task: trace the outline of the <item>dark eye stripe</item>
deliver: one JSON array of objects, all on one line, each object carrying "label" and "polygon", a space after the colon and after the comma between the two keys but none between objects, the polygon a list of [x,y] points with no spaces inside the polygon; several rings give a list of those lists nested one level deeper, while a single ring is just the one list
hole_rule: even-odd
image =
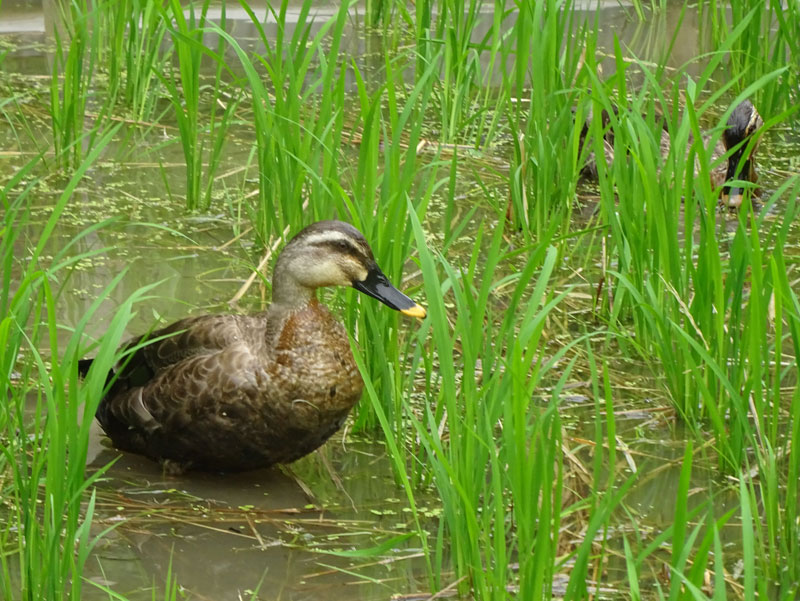
[{"label": "dark eye stripe", "polygon": [[340,238],[341,239],[322,240],[314,243],[314,246],[325,249],[330,252],[337,253],[341,255],[347,255],[355,261],[366,265],[369,260],[361,248],[346,239]]}]

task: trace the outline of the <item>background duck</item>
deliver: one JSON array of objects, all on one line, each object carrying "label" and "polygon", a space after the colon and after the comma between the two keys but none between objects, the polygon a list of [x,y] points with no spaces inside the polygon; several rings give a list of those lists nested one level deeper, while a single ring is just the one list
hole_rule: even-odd
[{"label": "background duck", "polygon": [[[271,303],[266,312],[254,315],[207,315],[181,320],[147,336],[132,339],[123,347],[131,351],[108,377],[110,385],[95,415],[117,448],[145,455],[164,464],[166,470],[176,472],[188,469],[239,471],[292,462],[318,448],[342,425],[353,405],[359,400],[363,386],[344,328],[316,298],[316,289],[325,286],[350,286],[405,314],[422,319],[426,311],[394,287],[379,268],[363,235],[354,226],[338,221],[321,221],[304,228],[286,245],[275,263]],[[85,376],[92,359],[81,361],[80,370]]]},{"label": "background duck", "polygon": [[[763,125],[763,120],[750,100],[744,100],[734,109],[728,120],[720,142],[715,150],[714,159],[722,156],[729,151],[733,151],[726,162],[715,169],[711,173],[712,185],[716,188],[721,187],[720,200],[721,205],[731,208],[738,208],[742,205],[744,189],[740,186],[732,186],[728,183],[736,180],[756,183],[758,178],[755,168],[755,154],[760,140],[756,137],[752,148],[748,151],[749,142]],[[759,191],[754,188],[754,195]]]},{"label": "background duck", "polygon": [[[720,204],[730,208],[737,208],[742,204],[744,190],[742,186],[732,186],[727,183],[735,180],[756,183],[755,154],[758,144],[758,138],[747,153],[749,140],[755,136],[763,124],[763,120],[750,100],[743,100],[732,112],[728,119],[720,140],[712,151],[711,162],[718,162],[727,152],[732,151],[726,162],[721,163],[711,171],[711,183],[715,189],[720,188]],[[602,143],[606,165],[612,164],[614,158],[614,133],[610,126],[611,121],[609,113],[605,109],[600,112],[601,125],[604,132]],[[581,173],[586,178],[596,180],[598,176],[595,154],[593,150],[589,152]],[[660,146],[663,159],[669,155],[671,143],[668,131],[664,125],[661,132]],[[580,135],[579,148],[582,149],[590,130],[593,114],[590,113],[582,128]]]}]

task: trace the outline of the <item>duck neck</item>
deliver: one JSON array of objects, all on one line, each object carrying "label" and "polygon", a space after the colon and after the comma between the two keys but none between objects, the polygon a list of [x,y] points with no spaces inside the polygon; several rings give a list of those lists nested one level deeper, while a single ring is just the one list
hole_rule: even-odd
[{"label": "duck neck", "polygon": [[316,300],[316,290],[302,284],[292,275],[292,271],[286,263],[279,258],[274,269],[272,284],[272,304],[280,307],[283,309],[294,310],[302,308],[314,300]]}]

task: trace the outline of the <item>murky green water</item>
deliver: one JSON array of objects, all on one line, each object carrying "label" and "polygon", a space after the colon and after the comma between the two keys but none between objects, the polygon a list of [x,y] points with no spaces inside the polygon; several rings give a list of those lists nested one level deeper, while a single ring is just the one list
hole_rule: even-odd
[{"label": "murky green water", "polygon": [[[292,465],[293,477],[274,469],[229,475],[194,473],[176,478],[164,477],[158,465],[138,456],[125,455],[111,468],[109,481],[102,486],[100,529],[119,521],[119,525],[95,553],[87,576],[97,581],[112,580],[114,589],[135,598],[150,599],[149,586],[166,582],[169,567],[192,599],[240,599],[260,586],[260,599],[382,599],[397,591],[425,590],[424,573],[418,549],[399,544],[389,561],[380,558],[348,558],[327,554],[331,551],[369,549],[384,540],[407,533],[411,516],[404,511],[391,477],[392,471],[383,446],[362,440],[343,443],[340,438],[329,443],[323,452]],[[104,448],[94,461],[99,466],[117,454]]]},{"label": "murky green water", "polygon": [[[124,455],[110,469],[100,489],[96,530],[117,526],[95,549],[86,577],[136,599],[151,599],[151,586],[163,588],[170,568],[190,599],[238,600],[260,589],[260,598],[288,600],[384,599],[429,589],[419,549],[398,544],[392,560],[335,556],[323,551],[368,549],[411,530],[410,519],[380,441],[354,440],[337,435],[319,452],[293,465],[294,478],[277,469],[223,476],[193,473],[179,477],[165,477],[157,465],[138,456]],[[254,140],[240,127],[228,146],[223,172],[224,189],[209,215],[187,216],[182,205],[183,163],[178,144],[163,147],[164,132],[157,127],[144,139],[127,131],[109,154],[118,160],[96,166],[74,196],[54,238],[65,244],[87,226],[111,217],[115,222],[80,241],[76,253],[105,247],[103,254],[71,271],[61,298],[61,324],[75,326],[96,296],[122,269],[127,272],[91,326],[99,334],[117,305],[146,283],[159,282],[157,297],[143,304],[130,326],[131,334],[146,331],[158,318],[168,322],[192,313],[221,310],[260,260],[263,250],[248,232],[237,238],[243,199],[257,187],[243,168]],[[615,390],[620,394],[619,439],[626,441],[626,470],[646,473],[626,499],[626,506],[646,527],[659,528],[670,523],[685,437],[646,369],[621,357],[614,365]],[[3,4],[0,14],[0,42],[11,44],[2,65],[5,80],[44,88],[52,59],[44,33],[51,30],[39,6]],[[677,23],[679,7],[646,24],[639,24],[613,1],[602,13],[600,45],[610,49],[614,32],[642,58],[659,55]],[[769,193],[791,172],[797,172],[800,138],[786,128],[768,131],[759,150],[761,184]],[[579,460],[590,465],[594,404],[588,400],[589,390],[577,382],[564,407],[567,441]],[[19,238],[19,257],[29,251],[63,183],[51,178],[37,190],[38,207],[28,228]],[[6,177],[28,159],[33,149],[19,144],[5,125],[0,125],[0,177]],[[675,68],[699,54],[697,22],[686,18],[669,64]],[[348,37],[348,51],[368,57],[375,39],[361,35],[355,18]],[[246,15],[228,11],[232,33],[240,40],[257,38]],[[89,458],[92,468],[104,465],[118,453],[104,447],[98,430]],[[572,319],[589,305],[593,289],[577,287],[574,298],[565,303]],[[695,471],[697,489],[722,488],[711,467]],[[252,308],[262,303],[258,287],[253,287],[243,305]],[[86,586],[85,598],[106,598],[104,592]],[[720,513],[727,508],[727,500],[721,491],[717,500]],[[586,190],[587,215],[591,215],[591,190]],[[464,196],[464,213],[477,200]],[[438,510],[433,498],[427,511],[433,518]],[[624,581],[622,560],[617,577]]]}]

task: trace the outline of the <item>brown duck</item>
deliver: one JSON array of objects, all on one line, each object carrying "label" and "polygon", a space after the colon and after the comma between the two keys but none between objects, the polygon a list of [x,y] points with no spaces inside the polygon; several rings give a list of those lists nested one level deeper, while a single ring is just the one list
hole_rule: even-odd
[{"label": "brown duck", "polygon": [[[711,171],[711,183],[713,187],[720,190],[720,205],[731,208],[738,208],[742,203],[744,189],[740,186],[733,186],[728,183],[735,180],[756,183],[755,155],[759,139],[746,155],[749,140],[757,134],[764,122],[751,101],[745,100],[734,108],[727,122],[720,140],[712,151],[711,161],[716,162],[728,152],[733,151],[725,162],[720,164]],[[602,141],[606,164],[611,164],[614,160],[614,139],[613,130],[609,129],[610,115],[604,109],[601,113],[601,120],[605,133]],[[597,168],[594,152],[590,151],[581,174],[590,179],[598,179]],[[665,127],[661,133],[660,147],[662,156],[666,158],[670,151],[670,137]],[[585,143],[593,117],[590,115],[582,127],[579,143],[580,150]]]},{"label": "brown duck", "polygon": [[[208,315],[181,320],[146,337],[151,341],[122,359],[115,372],[108,375],[109,386],[95,417],[117,448],[145,455],[173,472],[191,469],[223,471],[241,471],[292,462],[321,446],[342,424],[361,395],[363,382],[353,358],[345,329],[316,297],[316,288],[327,286],[350,286],[407,315],[423,318],[426,311],[394,287],[380,270],[363,235],[351,225],[338,221],[321,221],[304,228],[283,248],[274,267],[272,302],[266,312],[253,315]],[[146,341],[142,337],[130,340],[124,347],[132,349]],[[92,360],[84,360],[79,367],[85,375]]]},{"label": "brown duck", "polygon": [[758,134],[758,130],[763,126],[763,120],[754,106],[748,99],[736,106],[729,118],[722,134],[721,143],[722,149],[718,143],[713,156],[714,159],[722,156],[728,151],[733,151],[726,163],[713,170],[711,174],[712,186],[721,187],[720,204],[732,208],[738,208],[742,205],[744,189],[740,186],[733,186],[728,183],[736,180],[756,183],[758,178],[755,168],[755,154],[759,141],[757,137],[754,144],[746,155],[749,140]]}]

